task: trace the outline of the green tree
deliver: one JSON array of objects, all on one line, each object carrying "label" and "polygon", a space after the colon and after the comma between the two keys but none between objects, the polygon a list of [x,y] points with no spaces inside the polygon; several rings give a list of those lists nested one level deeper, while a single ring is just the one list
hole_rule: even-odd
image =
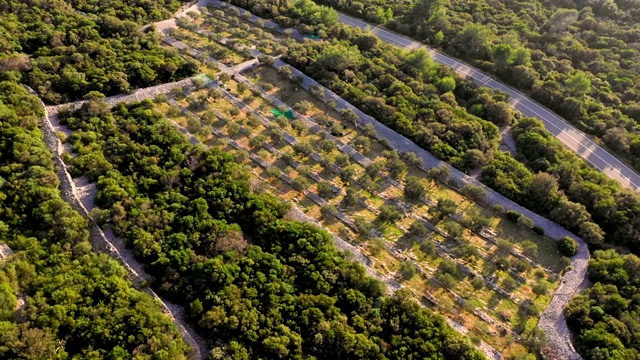
[{"label": "green tree", "polygon": [[405,183],[404,190],[404,194],[407,198],[412,199],[418,199],[425,195],[426,189],[420,178],[413,176],[408,176]]},{"label": "green tree", "polygon": [[568,236],[566,236],[557,242],[558,251],[564,256],[571,257],[578,253],[578,244],[575,239],[572,238]]},{"label": "green tree", "polygon": [[383,224],[395,223],[402,218],[402,214],[395,206],[391,205],[383,205],[380,209],[380,211],[376,219],[379,222]]},{"label": "green tree", "polygon": [[450,198],[438,198],[436,206],[436,210],[438,214],[439,220],[453,214],[457,211],[458,207],[458,203],[454,200]]},{"label": "green tree", "polygon": [[410,226],[409,231],[411,235],[417,237],[421,238],[427,235],[428,234],[428,230],[426,226],[419,220],[415,220]]},{"label": "green tree", "polygon": [[591,92],[591,80],[586,73],[581,71],[577,71],[577,72],[566,80],[565,81],[565,85],[570,93],[570,94],[574,96],[578,96],[588,94]]},{"label": "green tree", "polygon": [[409,280],[413,278],[417,273],[418,271],[416,266],[413,262],[409,261],[403,261],[402,263],[401,261],[399,273],[403,280]]}]

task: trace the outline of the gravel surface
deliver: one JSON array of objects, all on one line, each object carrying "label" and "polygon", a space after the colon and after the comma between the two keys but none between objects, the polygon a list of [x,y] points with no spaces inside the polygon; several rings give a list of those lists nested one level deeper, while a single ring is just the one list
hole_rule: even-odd
[{"label": "gravel surface", "polygon": [[3,243],[0,243],[0,260],[6,259],[7,258],[13,254],[12,250],[9,247],[9,246]]},{"label": "gravel surface", "polygon": [[[168,93],[175,87],[187,87],[192,85],[192,78],[187,78],[182,80],[150,87],[136,90],[130,94],[116,95],[103,99],[108,106],[112,107],[123,102],[130,102],[141,101],[147,99],[152,99],[158,95]],[[53,106],[47,106],[45,107],[51,116],[55,116],[61,109],[70,109],[74,110],[79,108],[88,101],[84,100]],[[68,135],[72,133],[67,129],[63,127],[58,130]]]}]

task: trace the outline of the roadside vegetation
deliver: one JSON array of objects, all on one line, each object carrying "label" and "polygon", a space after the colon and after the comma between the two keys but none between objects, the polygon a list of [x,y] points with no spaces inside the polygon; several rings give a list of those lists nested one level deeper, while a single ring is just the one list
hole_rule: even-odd
[{"label": "roadside vegetation", "polygon": [[531,97],[555,111],[580,129],[595,137],[637,169],[640,169],[640,89],[638,83],[638,68],[640,53],[635,45],[640,39],[636,26],[640,19],[640,11],[637,1],[526,1],[522,0],[503,3],[480,0],[469,1],[419,0],[406,2],[370,0],[354,3],[331,0],[322,0],[317,3],[330,6],[360,18],[383,24],[401,33],[415,38],[494,74],[505,82],[527,92]]}]

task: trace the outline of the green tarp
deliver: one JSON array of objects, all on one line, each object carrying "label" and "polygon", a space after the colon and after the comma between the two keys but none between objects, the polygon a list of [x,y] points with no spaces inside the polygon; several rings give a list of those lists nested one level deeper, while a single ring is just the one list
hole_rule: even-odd
[{"label": "green tarp", "polygon": [[295,117],[292,111],[293,110],[287,110],[283,112],[276,108],[273,109],[269,111],[276,117],[281,117],[283,116],[290,120],[296,119],[295,118]]}]

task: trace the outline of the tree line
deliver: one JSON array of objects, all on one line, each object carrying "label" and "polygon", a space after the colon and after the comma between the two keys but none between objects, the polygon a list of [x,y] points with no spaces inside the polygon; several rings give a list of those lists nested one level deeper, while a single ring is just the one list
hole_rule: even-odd
[{"label": "tree line", "polygon": [[0,359],[69,359],[84,358],[99,359],[108,358],[189,359],[189,349],[182,340],[175,326],[150,296],[133,288],[127,277],[127,271],[108,255],[92,253],[88,222],[61,198],[51,153],[43,143],[43,135],[38,126],[44,113],[38,98],[29,94],[18,83],[0,82],[0,195],[0,241],[6,242],[13,251],[12,257],[0,261]]},{"label": "tree line", "polygon": [[387,297],[383,284],[365,275],[364,269],[336,249],[329,234],[309,224],[287,220],[288,207],[271,194],[251,191],[247,170],[227,152],[216,148],[207,149],[190,144],[161,114],[153,110],[153,102],[146,102],[118,106],[111,110],[99,102],[89,103],[76,112],[61,114],[61,118],[75,133],[68,139],[78,156],[70,160],[74,176],[86,175],[98,184],[95,215],[99,222],[124,238],[127,244],[155,278],[153,288],[184,306],[189,317],[203,337],[211,343],[211,358],[347,358],[404,359],[408,358],[459,359],[478,359],[483,358],[470,342],[447,325],[444,318],[420,307],[406,291]]}]

